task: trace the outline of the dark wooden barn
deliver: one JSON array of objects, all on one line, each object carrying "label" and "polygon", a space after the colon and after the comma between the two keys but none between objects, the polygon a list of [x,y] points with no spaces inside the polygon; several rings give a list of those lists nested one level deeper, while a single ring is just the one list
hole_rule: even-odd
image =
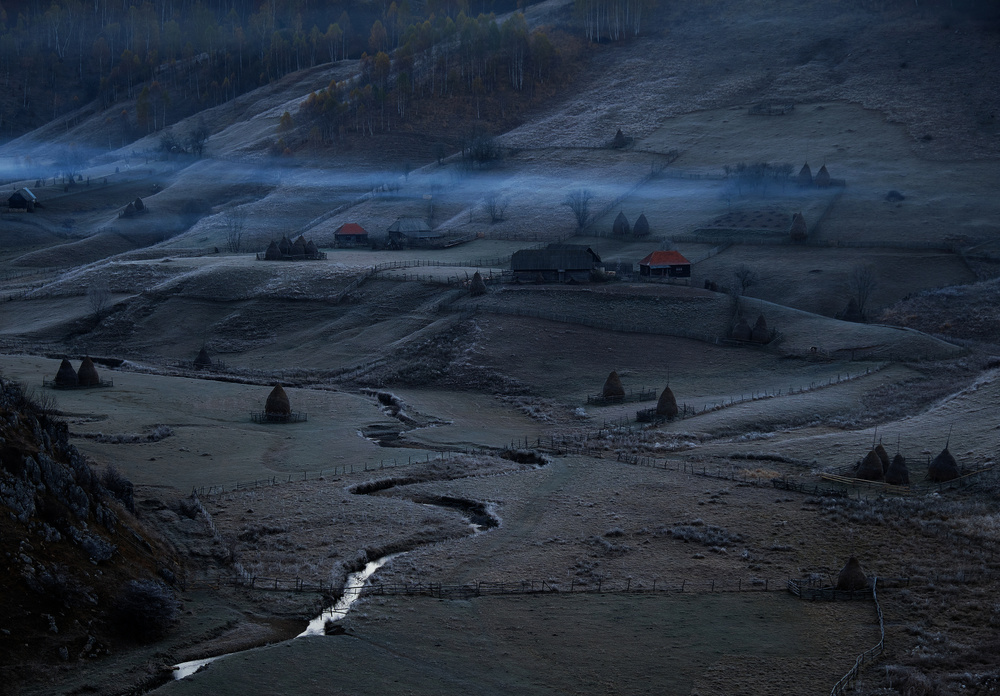
[{"label": "dark wooden barn", "polygon": [[691,274],[691,263],[677,251],[654,251],[639,261],[640,276],[655,277],[689,278]]},{"label": "dark wooden barn", "polygon": [[589,248],[566,246],[554,246],[544,249],[533,249],[516,251],[512,256],[511,267],[515,278],[522,282],[590,282],[592,270],[596,268],[600,262],[600,257]]},{"label": "dark wooden barn", "polygon": [[390,245],[399,248],[408,247],[435,246],[446,234],[440,230],[433,230],[422,218],[400,217],[387,230]]},{"label": "dark wooden barn", "polygon": [[27,188],[23,188],[15,191],[8,199],[8,207],[12,209],[23,209],[33,213],[37,202],[36,196]]}]

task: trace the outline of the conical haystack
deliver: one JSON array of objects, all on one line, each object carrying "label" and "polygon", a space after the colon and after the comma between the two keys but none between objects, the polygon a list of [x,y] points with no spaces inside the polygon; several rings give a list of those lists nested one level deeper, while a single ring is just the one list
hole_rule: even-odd
[{"label": "conical haystack", "polygon": [[852,556],[838,575],[836,590],[847,591],[864,590],[870,586],[869,581],[856,557]]},{"label": "conical haystack", "polygon": [[894,485],[909,485],[909,480],[908,472],[905,459],[902,455],[897,453],[890,464],[888,469],[885,474],[885,482]]},{"label": "conical haystack", "polygon": [[797,182],[799,186],[812,186],[813,180],[811,170],[807,162],[805,163],[801,169],[797,177]]},{"label": "conical haystack", "polygon": [[269,416],[277,416],[286,417],[291,414],[290,402],[286,393],[280,384],[276,384],[267,399],[265,406],[265,414]]},{"label": "conical haystack", "polygon": [[306,254],[306,243],[301,235],[295,242],[292,247],[291,255],[298,257],[304,257]]},{"label": "conical haystack", "polygon": [[760,314],[757,319],[751,333],[751,339],[754,343],[765,344],[768,342],[770,337],[766,321],[762,313]]},{"label": "conical haystack", "polygon": [[831,178],[825,165],[823,165],[814,178],[814,185],[821,187],[827,187],[831,185]]},{"label": "conical haystack", "polygon": [[292,254],[292,249],[293,245],[287,236],[283,236],[281,240],[279,241],[278,246],[280,252],[283,256],[287,256]]},{"label": "conical haystack", "polygon": [[647,217],[642,213],[636,221],[633,227],[632,232],[634,236],[641,237],[648,236],[650,233],[650,227]]},{"label": "conical haystack", "polygon": [[320,252],[318,246],[311,240],[306,243],[306,254],[309,256],[318,256]]},{"label": "conical haystack", "polygon": [[277,243],[273,239],[269,245],[266,251],[264,256],[265,260],[280,260],[282,254]]},{"label": "conical haystack", "polygon": [[99,375],[91,358],[87,356],[82,361],[77,374],[78,382],[79,386],[100,386],[100,380]]},{"label": "conical haystack", "polygon": [[794,241],[802,241],[806,239],[808,235],[808,229],[803,216],[801,212],[797,212],[793,214],[789,232],[790,238]]},{"label": "conical haystack", "polygon": [[731,335],[733,339],[743,341],[748,341],[752,340],[752,330],[745,318],[741,317],[739,321],[732,330]]},{"label": "conical haystack", "polygon": [[956,460],[951,454],[947,446],[942,451],[931,463],[928,469],[927,478],[933,482],[945,482],[959,477],[960,474]]},{"label": "conical haystack", "polygon": [[141,197],[137,197],[133,202],[134,207],[137,212],[141,212],[145,209],[145,205],[141,199]]},{"label": "conical haystack", "polygon": [[136,214],[136,210],[135,207],[134,202],[129,202],[125,208],[123,212],[125,217],[130,217]]},{"label": "conical haystack", "polygon": [[211,367],[212,361],[205,347],[203,345],[193,363],[196,368],[202,368]]},{"label": "conical haystack", "polygon": [[873,449],[869,451],[861,463],[855,475],[859,479],[874,481],[882,481],[884,476],[882,465],[882,461]]},{"label": "conical haystack", "polygon": [[656,415],[668,418],[674,418],[679,412],[678,406],[674,395],[669,386],[666,386],[660,396],[657,403],[656,410]]},{"label": "conical haystack", "polygon": [[882,466],[883,474],[887,471],[889,467],[891,462],[887,452],[880,442],[874,449],[875,453],[879,458],[881,462]]},{"label": "conical haystack", "polygon": [[74,387],[78,386],[78,375],[70,363],[67,359],[63,359],[58,370],[54,381],[56,386],[63,387]]},{"label": "conical haystack", "polygon": [[863,316],[861,313],[856,299],[852,297],[849,300],[845,308],[840,317],[841,320],[859,323],[863,322]]},{"label": "conical haystack", "polygon": [[630,224],[622,211],[620,211],[614,222],[612,231],[615,236],[621,236],[628,235],[631,230]]},{"label": "conical haystack", "polygon": [[487,292],[487,287],[479,271],[476,271],[473,276],[470,285],[470,295],[475,296],[481,296]]},{"label": "conical haystack", "polygon": [[617,372],[613,370],[609,375],[602,389],[602,396],[605,398],[623,398],[626,394],[620,378]]},{"label": "conical haystack", "polygon": [[613,139],[612,144],[612,148],[616,149],[620,149],[625,147],[627,143],[626,137],[624,135],[621,129],[618,129]]}]

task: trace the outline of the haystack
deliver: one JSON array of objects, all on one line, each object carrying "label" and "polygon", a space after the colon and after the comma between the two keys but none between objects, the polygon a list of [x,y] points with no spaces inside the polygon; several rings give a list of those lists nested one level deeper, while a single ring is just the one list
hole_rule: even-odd
[{"label": "haystack", "polygon": [[929,465],[927,477],[930,481],[939,483],[949,481],[959,477],[960,473],[956,460],[951,454],[946,446]]},{"label": "haystack", "polygon": [[901,454],[897,453],[890,464],[888,469],[885,474],[885,482],[892,485],[908,485],[909,481],[908,470],[904,458]]},{"label": "haystack", "polygon": [[649,223],[643,212],[639,217],[633,227],[632,232],[634,236],[641,237],[648,236],[650,233],[650,228]]},{"label": "haystack", "polygon": [[78,375],[70,363],[67,359],[63,359],[58,370],[54,381],[56,386],[63,387],[74,387],[78,386]]},{"label": "haystack", "polygon": [[855,475],[859,479],[874,481],[882,481],[884,477],[882,462],[874,449],[869,451],[860,464]]},{"label": "haystack", "polygon": [[675,418],[679,412],[678,406],[674,395],[669,386],[666,386],[660,396],[657,403],[656,410],[656,415],[668,418]]},{"label": "haystack", "polygon": [[766,321],[762,313],[760,314],[757,319],[751,333],[751,339],[754,343],[765,344],[768,342],[770,337]]},{"label": "haystack", "polygon": [[292,242],[288,238],[287,236],[283,236],[278,245],[279,250],[282,255],[285,256],[291,255],[293,246]]},{"label": "haystack", "polygon": [[840,320],[858,323],[863,323],[863,315],[862,315],[856,299],[852,297],[849,300],[844,310],[840,316]]},{"label": "haystack", "polygon": [[133,202],[129,202],[122,213],[126,217],[130,217],[135,215],[136,211],[135,206]]},{"label": "haystack", "polygon": [[731,335],[733,339],[743,341],[752,341],[752,330],[745,318],[741,317],[739,321],[732,330]]},{"label": "haystack", "polygon": [[320,252],[318,246],[310,239],[306,244],[306,254],[309,256],[318,256]]},{"label": "haystack", "polygon": [[206,368],[212,366],[212,361],[205,347],[203,345],[193,363],[196,368]]},{"label": "haystack", "polygon": [[141,198],[142,197],[138,197],[134,200],[133,204],[137,212],[141,212],[145,210],[145,206]]},{"label": "haystack", "polygon": [[609,375],[602,389],[602,396],[605,398],[621,398],[625,397],[626,393],[620,378],[617,372],[613,370]]},{"label": "haystack", "polygon": [[625,147],[627,143],[626,137],[624,135],[621,129],[618,129],[613,139],[612,144],[612,148],[616,149],[620,149]]},{"label": "haystack", "polygon": [[817,173],[814,179],[814,184],[819,187],[829,187],[831,184],[831,178],[825,165],[825,163]]},{"label": "haystack", "polygon": [[864,590],[870,586],[869,581],[856,557],[852,556],[842,570],[838,576],[836,590],[847,591]]},{"label": "haystack", "polygon": [[487,287],[479,271],[476,271],[473,276],[470,285],[470,295],[475,296],[481,296],[487,292]]},{"label": "haystack", "polygon": [[282,254],[277,243],[273,239],[269,245],[266,251],[264,256],[265,260],[281,260]]},{"label": "haystack", "polygon": [[887,471],[891,463],[890,459],[887,452],[881,442],[873,449],[881,461],[883,474]]},{"label": "haystack", "polygon": [[797,212],[793,214],[789,232],[790,238],[794,241],[802,241],[806,239],[808,235],[808,229],[803,216],[801,212]]},{"label": "haystack", "polygon": [[797,182],[799,186],[811,186],[813,182],[811,170],[807,162],[805,163],[797,176]]},{"label": "haystack", "polygon": [[624,236],[629,234],[631,230],[630,224],[622,211],[620,211],[614,222],[612,231],[614,236]]},{"label": "haystack", "polygon": [[87,387],[100,385],[100,377],[91,358],[88,356],[82,360],[77,376],[79,386],[85,386]]},{"label": "haystack", "polygon": [[265,406],[265,415],[270,416],[288,417],[291,413],[290,403],[286,393],[280,384],[276,384],[267,399]]},{"label": "haystack", "polygon": [[307,254],[306,247],[306,243],[301,235],[295,242],[292,247],[291,254],[296,257],[303,257]]}]

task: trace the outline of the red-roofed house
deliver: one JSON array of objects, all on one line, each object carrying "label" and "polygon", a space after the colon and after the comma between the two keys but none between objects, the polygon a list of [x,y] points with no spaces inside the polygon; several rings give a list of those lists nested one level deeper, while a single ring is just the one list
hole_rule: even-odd
[{"label": "red-roofed house", "polygon": [[659,277],[676,277],[689,278],[691,274],[691,263],[677,251],[654,251],[639,262],[640,276]]},{"label": "red-roofed house", "polygon": [[361,246],[365,246],[369,243],[367,230],[355,223],[345,223],[336,230],[334,236],[335,246],[340,247]]}]

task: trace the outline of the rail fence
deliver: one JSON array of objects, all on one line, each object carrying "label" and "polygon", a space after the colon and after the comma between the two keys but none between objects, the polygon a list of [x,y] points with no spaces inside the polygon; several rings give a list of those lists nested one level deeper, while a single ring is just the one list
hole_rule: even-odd
[{"label": "rail fence", "polygon": [[871,595],[875,605],[880,631],[880,639],[876,645],[860,654],[857,658],[853,666],[831,689],[830,696],[838,696],[844,693],[857,678],[860,671],[865,664],[870,662],[883,653],[885,642],[884,616],[878,600],[876,587],[879,579],[875,577],[872,582]]}]

